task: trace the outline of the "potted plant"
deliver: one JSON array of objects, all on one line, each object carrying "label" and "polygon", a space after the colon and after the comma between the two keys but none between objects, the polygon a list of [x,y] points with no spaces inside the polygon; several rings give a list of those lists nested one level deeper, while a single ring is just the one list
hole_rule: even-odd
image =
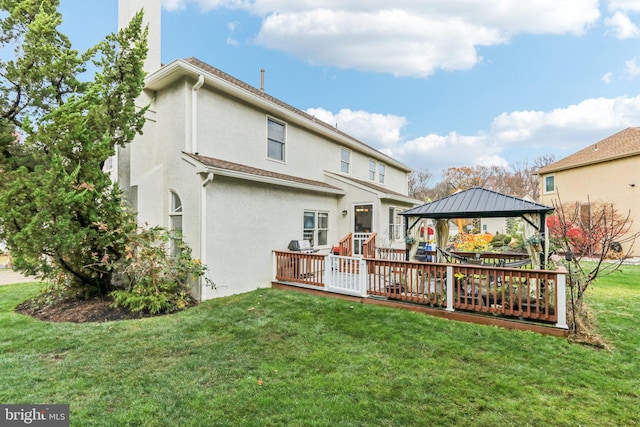
[{"label": "potted plant", "polygon": [[540,235],[539,234],[535,234],[526,239],[526,243],[534,248],[535,250],[540,251],[542,250],[542,239]]}]

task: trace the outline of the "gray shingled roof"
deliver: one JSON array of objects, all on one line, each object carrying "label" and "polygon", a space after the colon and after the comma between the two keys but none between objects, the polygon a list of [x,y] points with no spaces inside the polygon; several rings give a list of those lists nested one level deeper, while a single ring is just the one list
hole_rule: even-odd
[{"label": "gray shingled roof", "polygon": [[604,139],[560,160],[540,169],[537,173],[540,175],[564,170],[618,159],[626,157],[640,155],[640,128],[636,127],[630,127]]},{"label": "gray shingled roof", "polygon": [[239,172],[248,175],[252,175],[260,177],[276,179],[282,181],[313,186],[330,190],[341,191],[341,189],[321,181],[312,180],[299,177],[274,172],[245,165],[206,156],[193,154],[184,152],[184,154],[206,166],[230,171]]},{"label": "gray shingled roof", "polygon": [[534,202],[522,199],[479,187],[473,187],[429,203],[405,211],[400,215],[437,219],[464,218],[516,217],[526,214],[534,214],[552,212],[554,208]]}]

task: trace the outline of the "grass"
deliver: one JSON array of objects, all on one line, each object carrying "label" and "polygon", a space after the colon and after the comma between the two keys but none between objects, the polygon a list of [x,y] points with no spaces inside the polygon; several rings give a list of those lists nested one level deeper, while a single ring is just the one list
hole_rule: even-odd
[{"label": "grass", "polygon": [[0,403],[69,403],[72,426],[411,426],[417,425],[586,426],[628,426],[640,424],[637,402],[640,397],[640,337],[637,324],[640,317],[640,267],[625,267],[623,271],[602,280],[590,293],[588,301],[612,350],[604,351],[568,343],[566,339],[444,320],[419,313],[271,289],[209,301],[179,314],[138,320],[91,324],[49,324],[13,312],[14,306],[37,293],[37,284],[0,286]]}]

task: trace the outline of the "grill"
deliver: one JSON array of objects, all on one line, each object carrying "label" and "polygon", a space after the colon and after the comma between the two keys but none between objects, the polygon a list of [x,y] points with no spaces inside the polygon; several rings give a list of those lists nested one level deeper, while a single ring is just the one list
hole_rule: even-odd
[{"label": "grill", "polygon": [[314,253],[318,251],[312,247],[309,240],[292,240],[289,242],[288,249],[290,251],[304,253]]}]

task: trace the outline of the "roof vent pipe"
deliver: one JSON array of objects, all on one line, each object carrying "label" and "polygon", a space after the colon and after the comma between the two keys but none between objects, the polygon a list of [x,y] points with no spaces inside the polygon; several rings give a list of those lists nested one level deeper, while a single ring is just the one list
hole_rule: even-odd
[{"label": "roof vent pipe", "polygon": [[261,74],[260,87],[260,91],[264,93],[264,82],[265,68],[261,69]]}]

